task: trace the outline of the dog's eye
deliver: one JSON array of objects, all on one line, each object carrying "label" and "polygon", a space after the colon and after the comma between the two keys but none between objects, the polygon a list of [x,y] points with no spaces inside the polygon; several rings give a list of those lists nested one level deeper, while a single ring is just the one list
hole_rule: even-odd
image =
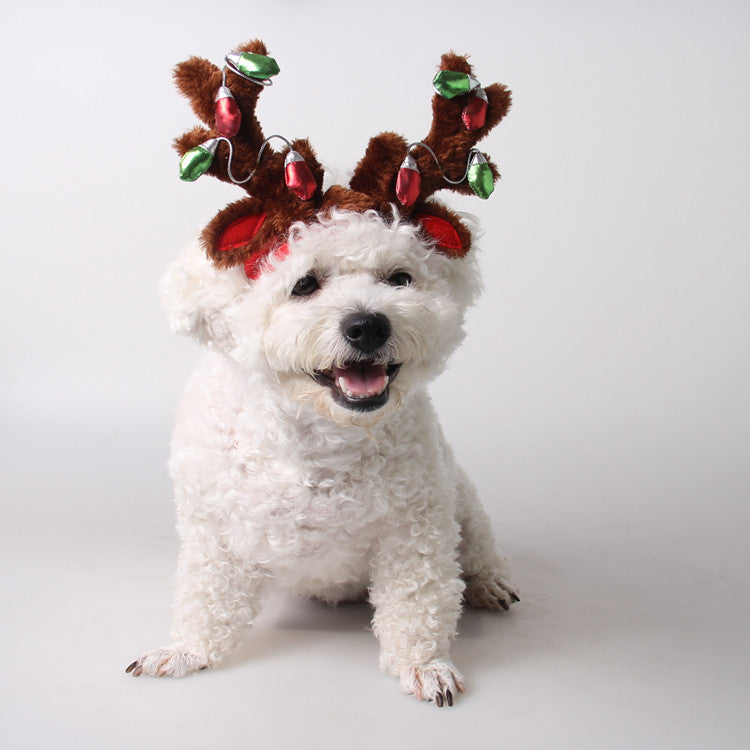
[{"label": "dog's eye", "polygon": [[292,296],[309,296],[320,288],[320,284],[317,278],[314,275],[310,274],[297,281],[292,291]]},{"label": "dog's eye", "polygon": [[412,279],[411,275],[405,272],[396,272],[386,279],[387,283],[393,286],[406,286],[412,284]]}]

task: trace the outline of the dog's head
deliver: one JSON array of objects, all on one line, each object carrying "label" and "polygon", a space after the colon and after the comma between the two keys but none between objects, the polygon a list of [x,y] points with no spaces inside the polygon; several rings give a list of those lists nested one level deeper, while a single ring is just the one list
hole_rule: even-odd
[{"label": "dog's head", "polygon": [[[338,421],[368,424],[390,411],[415,387],[439,372],[462,337],[463,316],[478,287],[472,254],[468,255],[473,240],[464,219],[429,197],[441,187],[488,197],[498,174],[495,166],[473,146],[503,118],[510,105],[510,92],[499,83],[481,89],[465,57],[446,53],[433,83],[437,92],[433,98],[433,126],[423,142],[410,143],[394,133],[382,133],[372,139],[347,188],[336,185],[323,192],[323,170],[307,140],[289,141],[276,135],[266,139],[255,116],[257,98],[279,66],[268,56],[263,42],[253,41],[228,56],[222,71],[207,61],[195,57],[176,67],[177,85],[209,128],[195,128],[174,142],[181,155],[181,177],[191,181],[205,173],[244,187],[251,196],[227,206],[211,220],[194,246],[169,271],[161,287],[173,327],[228,355],[253,373],[268,376],[268,383],[292,401],[311,403],[318,412]],[[285,141],[287,153],[276,153],[268,146],[272,138]]]},{"label": "dog's head", "polygon": [[168,270],[161,284],[162,298],[174,329],[226,354],[249,371],[265,375],[269,387],[276,388],[290,401],[307,403],[334,421],[367,424],[382,418],[415,388],[439,373],[462,338],[464,313],[478,290],[479,283],[473,258],[453,259],[435,250],[434,242],[409,223],[370,212],[335,211],[312,223],[293,226],[286,243],[269,252],[256,279],[249,279],[239,267],[216,269],[196,242]]}]

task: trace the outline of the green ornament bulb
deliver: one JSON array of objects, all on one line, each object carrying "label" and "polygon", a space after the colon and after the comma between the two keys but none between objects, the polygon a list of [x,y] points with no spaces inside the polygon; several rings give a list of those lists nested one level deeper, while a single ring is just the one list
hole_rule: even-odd
[{"label": "green ornament bulb", "polygon": [[226,55],[225,60],[230,68],[244,77],[252,80],[256,82],[266,81],[280,72],[280,69],[275,59],[267,56],[248,52],[232,52]]},{"label": "green ornament bulb", "polygon": [[448,100],[460,95],[469,93],[480,86],[479,81],[469,74],[454,71],[440,70],[433,79],[433,85],[438,94]]},{"label": "green ornament bulb", "polygon": [[189,182],[195,181],[209,169],[214,159],[217,147],[220,139],[214,138],[206,141],[186,152],[182,157],[180,161],[179,170],[180,179]]},{"label": "green ornament bulb", "polygon": [[490,167],[485,157],[478,151],[474,150],[471,154],[467,174],[467,180],[474,193],[482,199],[486,199],[490,196],[494,189],[494,178]]}]

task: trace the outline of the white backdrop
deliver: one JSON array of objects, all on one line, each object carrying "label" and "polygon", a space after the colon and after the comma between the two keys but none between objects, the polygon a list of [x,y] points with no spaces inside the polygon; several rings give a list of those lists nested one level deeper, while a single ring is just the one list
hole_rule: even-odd
[{"label": "white backdrop", "polygon": [[[412,747],[482,740],[512,747],[739,747],[747,726],[748,528],[750,420],[749,229],[750,6],[743,2],[484,2],[336,2],[110,3],[41,1],[5,7],[0,72],[3,105],[0,390],[2,457],[4,641],[0,735],[10,747],[130,747],[137,741],[172,746],[214,745]],[[503,543],[514,557],[524,600],[510,617],[467,614],[455,654],[472,690],[450,714],[409,701],[377,670],[375,641],[363,631],[367,611],[323,612],[310,605],[280,598],[244,651],[227,668],[180,683],[125,679],[120,670],[142,650],[166,640],[174,542],[165,463],[172,410],[199,350],[169,333],[155,293],[160,273],[190,236],[242,190],[213,182],[180,183],[170,140],[197,123],[171,85],[171,66],[194,53],[220,62],[225,51],[253,36],[264,38],[283,71],[258,108],[265,131],[310,138],[322,161],[341,170],[354,167],[371,135],[390,129],[418,141],[430,126],[430,81],[442,51],[470,52],[480,81],[504,81],[514,92],[513,110],[482,144],[504,175],[489,201],[447,195],[451,205],[477,214],[485,231],[480,255],[487,291],[471,317],[469,339],[433,391],[446,430],[480,489]]]}]

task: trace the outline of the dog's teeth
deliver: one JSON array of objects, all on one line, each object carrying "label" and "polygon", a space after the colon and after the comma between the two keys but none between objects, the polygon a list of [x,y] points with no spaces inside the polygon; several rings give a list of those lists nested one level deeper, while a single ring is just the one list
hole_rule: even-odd
[{"label": "dog's teeth", "polygon": [[350,398],[354,396],[347,387],[345,378],[342,375],[338,380],[338,385],[341,391]]}]

